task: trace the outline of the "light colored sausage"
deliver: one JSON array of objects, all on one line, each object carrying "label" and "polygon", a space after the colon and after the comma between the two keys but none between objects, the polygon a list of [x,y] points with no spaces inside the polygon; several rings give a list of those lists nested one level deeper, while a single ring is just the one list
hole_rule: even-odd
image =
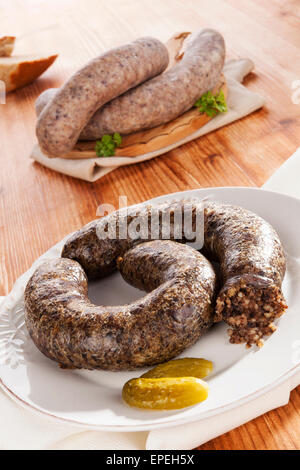
[{"label": "light colored sausage", "polygon": [[36,132],[41,149],[48,155],[61,156],[73,148],[82,130],[95,112],[99,108],[109,101],[146,80],[160,73],[167,67],[169,58],[167,49],[161,42],[153,38],[141,38],[125,46],[116,48],[91,61],[74,75],[58,90],[53,99],[49,102],[40,115],[37,123]]},{"label": "light colored sausage", "polygon": [[[115,132],[126,134],[160,125],[171,121],[192,107],[199,97],[216,85],[221,73],[224,64],[225,52],[225,46],[223,38],[218,32],[211,29],[205,29],[193,34],[187,39],[184,55],[180,62],[163,74],[152,79],[130,90],[106,104],[97,111],[83,129],[80,135],[80,140],[92,140],[100,138],[105,134],[111,134]],[[37,115],[43,108],[57,93],[57,89],[50,89],[42,93],[38,99],[36,105]]]},{"label": "light colored sausage", "polygon": [[54,97],[59,89],[57,88],[50,88],[45,90],[40,94],[36,100],[35,105],[35,107],[37,118],[45,107]]}]

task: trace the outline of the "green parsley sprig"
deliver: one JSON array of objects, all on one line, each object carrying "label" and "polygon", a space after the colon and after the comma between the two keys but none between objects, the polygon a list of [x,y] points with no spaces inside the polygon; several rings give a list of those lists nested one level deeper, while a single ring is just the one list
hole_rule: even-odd
[{"label": "green parsley sprig", "polygon": [[216,95],[213,95],[211,91],[204,93],[196,102],[194,106],[198,108],[200,113],[205,113],[211,117],[217,116],[216,115],[221,112],[222,113],[227,111],[227,106],[224,94],[222,90]]},{"label": "green parsley sprig", "polygon": [[100,139],[102,140],[97,140],[95,147],[95,151],[97,156],[100,157],[107,157],[115,155],[115,149],[121,145],[122,141],[121,135],[119,133],[115,133],[112,135],[105,135]]}]

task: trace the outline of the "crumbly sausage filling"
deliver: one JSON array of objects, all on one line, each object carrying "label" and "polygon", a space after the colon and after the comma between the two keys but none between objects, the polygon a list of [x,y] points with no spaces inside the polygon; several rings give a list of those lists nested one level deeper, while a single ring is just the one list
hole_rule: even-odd
[{"label": "crumbly sausage filling", "polygon": [[242,280],[240,285],[230,287],[221,293],[218,298],[216,304],[216,314],[218,318],[221,318],[231,327],[227,330],[230,338],[230,342],[235,344],[244,343],[250,348],[253,343],[259,347],[263,346],[262,337],[271,335],[277,329],[273,322],[282,315],[287,307],[280,289],[275,284],[265,287],[258,287],[251,285],[247,285]]}]

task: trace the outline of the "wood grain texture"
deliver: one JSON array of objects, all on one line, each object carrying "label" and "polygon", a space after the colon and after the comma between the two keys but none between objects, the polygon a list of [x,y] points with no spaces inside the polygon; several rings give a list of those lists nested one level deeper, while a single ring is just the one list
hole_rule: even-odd
[{"label": "wood grain texture", "polygon": [[[0,183],[0,295],[7,295],[18,276],[28,268],[37,257],[68,233],[78,228],[95,217],[97,205],[104,202],[117,205],[119,195],[126,195],[130,204],[163,194],[182,190],[213,186],[260,186],[296,150],[300,142],[300,106],[292,103],[292,82],[300,79],[299,59],[300,37],[300,4],[298,0],[275,0],[268,2],[257,0],[123,0],[52,0],[0,1],[0,17],[1,35],[13,35],[24,38],[16,42],[16,53],[59,53],[59,58],[45,74],[33,84],[8,95],[6,105],[0,105],[0,128],[1,158]],[[174,32],[197,29],[203,25],[217,28],[225,36],[228,57],[248,57],[256,63],[256,71],[247,78],[247,87],[265,96],[267,104],[264,109],[153,160],[114,171],[95,183],[88,183],[59,174],[30,161],[28,156],[36,139],[34,131],[35,122],[34,101],[41,92],[50,87],[60,86],[75,70],[89,59],[107,49],[127,42],[139,36],[153,35],[165,42]],[[290,403],[203,445],[200,449],[300,449],[300,418],[299,414],[300,388],[291,393]],[[43,32],[30,33],[44,28]]]}]

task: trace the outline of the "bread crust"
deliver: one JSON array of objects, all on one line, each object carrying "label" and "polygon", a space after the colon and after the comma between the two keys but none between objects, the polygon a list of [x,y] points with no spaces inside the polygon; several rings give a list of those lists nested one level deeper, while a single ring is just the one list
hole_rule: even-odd
[{"label": "bread crust", "polygon": [[31,83],[36,79],[50,67],[56,59],[58,55],[52,55],[48,57],[43,57],[24,55],[20,56],[4,57],[0,57],[0,78],[5,84],[7,92],[13,91]]}]

